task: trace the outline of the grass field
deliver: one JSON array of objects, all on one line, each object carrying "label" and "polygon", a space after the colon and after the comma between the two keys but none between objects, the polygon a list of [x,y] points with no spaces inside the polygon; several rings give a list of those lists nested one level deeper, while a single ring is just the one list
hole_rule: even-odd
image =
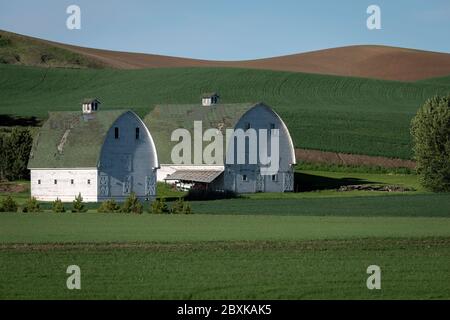
[{"label": "grass field", "polygon": [[[154,244],[123,246],[106,245],[97,247],[81,245],[67,246],[63,248],[52,246],[42,247],[0,248],[0,298],[17,299],[88,299],[248,299],[414,299],[448,299],[450,295],[449,289],[450,275],[450,238],[434,239],[420,240],[377,240],[282,242],[238,242],[185,244],[181,246]],[[367,277],[366,268],[373,264],[380,265],[382,272],[382,290],[368,290],[365,285]],[[66,267],[75,264],[81,267],[81,290],[67,290],[65,286],[67,276]]]},{"label": "grass field", "polygon": [[[0,299],[294,299],[450,299],[450,195],[426,193],[419,187],[418,191],[396,195],[385,195],[351,192],[343,197],[333,190],[325,190],[287,194],[258,194],[239,199],[191,202],[195,215],[168,215],[105,213],[34,213],[0,213]],[[346,179],[357,179],[358,183],[393,183],[417,187],[417,176],[364,173],[302,171],[303,175],[308,174],[310,186],[320,187],[325,181],[339,183]],[[382,290],[369,291],[365,285],[367,267],[374,263],[382,268]],[[74,264],[80,266],[82,274],[82,288],[79,292],[66,289],[66,267]],[[165,196],[173,197],[176,193],[162,185]],[[25,191],[13,197],[25,200],[29,193]]]},{"label": "grass field", "polygon": [[48,111],[67,110],[78,110],[80,101],[85,97],[96,96],[102,100],[104,109],[130,107],[142,115],[149,112],[156,104],[197,103],[202,92],[215,90],[221,93],[222,101],[227,103],[253,101],[263,101],[274,107],[287,123],[296,147],[391,157],[411,158],[411,149],[409,131],[410,120],[422,103],[433,95],[450,93],[450,87],[447,81],[407,83],[391,81],[258,70],[209,68],[122,70],[85,70],[27,67],[0,65],[0,114],[26,117],[37,116],[45,119]]},{"label": "grass field", "polygon": [[450,195],[446,194],[438,195],[431,194],[429,195],[416,195],[370,196],[324,197],[289,199],[288,197],[275,199],[241,199],[221,200],[198,202],[193,202],[192,207],[195,213],[204,213],[245,215],[271,215],[275,214],[282,215],[319,216],[352,216],[375,217],[387,217],[391,216],[402,217],[426,217],[430,216],[443,217],[450,217]]},{"label": "grass field", "polygon": [[81,242],[85,243],[104,242],[177,242],[202,241],[246,241],[348,239],[374,237],[415,237],[450,236],[450,217],[392,217],[300,216],[252,215],[161,215],[89,214],[55,214],[51,213],[29,214],[11,214],[5,213],[0,215],[1,223],[0,243],[64,243]]},{"label": "grass field", "polygon": [[445,85],[450,85],[450,76],[444,76],[446,77],[441,77],[429,79],[427,79],[419,81],[417,82],[426,83],[438,84]]},{"label": "grass field", "polygon": [[[208,215],[172,216],[103,214],[1,214],[0,219],[0,298],[62,299],[73,298],[220,299],[264,299],[339,298],[343,299],[412,298],[449,298],[450,218],[348,217],[225,216]],[[374,263],[382,268],[382,290],[376,293],[365,288],[366,268]],[[67,265],[78,264],[82,271],[82,290],[75,292],[67,290],[65,286]]]}]

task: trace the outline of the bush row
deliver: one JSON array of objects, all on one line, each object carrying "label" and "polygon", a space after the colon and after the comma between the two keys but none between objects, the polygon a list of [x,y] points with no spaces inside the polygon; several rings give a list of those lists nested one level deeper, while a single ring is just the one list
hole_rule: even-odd
[{"label": "bush row", "polygon": [[[135,194],[131,193],[121,206],[113,199],[102,202],[97,209],[97,212],[102,213],[133,213],[140,214],[144,212],[144,205],[139,200]],[[148,212],[154,214],[193,214],[190,204],[180,197],[179,199],[175,201],[171,207],[166,203],[164,199],[157,199],[152,202],[148,209]],[[0,212],[17,212],[19,207],[16,201],[10,196],[9,196],[0,201]],[[32,197],[26,202],[22,208],[21,212],[33,213],[42,212],[43,210],[36,198]],[[86,212],[87,209],[80,193],[73,202],[70,211],[75,213]],[[52,211],[56,213],[63,213],[68,210],[60,199],[57,199],[52,202]]]}]

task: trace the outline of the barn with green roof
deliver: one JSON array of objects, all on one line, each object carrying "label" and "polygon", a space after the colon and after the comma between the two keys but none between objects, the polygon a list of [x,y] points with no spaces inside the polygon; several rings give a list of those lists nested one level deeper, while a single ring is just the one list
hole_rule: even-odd
[{"label": "barn with green roof", "polygon": [[58,198],[63,201],[72,201],[78,194],[82,195],[84,201],[93,202],[111,199],[122,201],[133,192],[142,200],[151,200],[156,194],[156,171],[159,165],[155,146],[151,135],[144,123],[134,112],[127,110],[99,110],[100,102],[96,99],[89,99],[82,102],[82,110],[71,112],[51,112],[48,119],[43,126],[34,141],[28,166],[31,172],[31,195],[41,201],[52,201]]},{"label": "barn with green roof", "polygon": [[[238,193],[269,192],[278,192],[293,191],[294,180],[293,169],[295,162],[295,150],[288,130],[282,119],[270,107],[263,103],[220,104],[217,99],[204,103],[205,96],[202,96],[202,103],[185,105],[158,105],[144,118],[144,122],[152,133],[155,143],[160,165],[158,172],[158,181],[163,181],[175,183],[186,189],[192,188],[234,191]],[[234,147],[239,145],[239,136],[226,137],[227,130],[238,131],[245,132],[240,138],[246,139],[250,131],[256,132],[258,154],[256,163],[249,163],[251,149],[247,138],[243,152],[246,158],[245,163],[238,163],[238,148],[230,148],[232,142]],[[278,139],[279,151],[277,155],[273,154],[272,164],[276,162],[277,166],[276,170],[266,170],[271,165],[263,164],[259,161],[260,141],[266,139],[270,148],[270,141]],[[204,153],[219,134],[222,138],[222,156],[214,157],[214,161],[205,161]],[[187,148],[181,151],[183,162],[173,160],[178,157],[178,147],[182,142]],[[184,141],[176,134],[181,128],[190,138],[189,142]],[[208,129],[214,129],[216,134],[204,140],[205,135]],[[200,133],[201,139],[195,139],[196,131]],[[261,136],[265,129],[268,136]],[[277,137],[270,137],[272,131]],[[218,99],[217,94],[212,95]],[[229,159],[233,159],[231,164]]]}]

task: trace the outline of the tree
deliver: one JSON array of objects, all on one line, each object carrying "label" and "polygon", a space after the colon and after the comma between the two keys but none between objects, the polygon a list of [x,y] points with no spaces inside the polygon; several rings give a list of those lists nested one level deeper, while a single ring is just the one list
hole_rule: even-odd
[{"label": "tree", "polygon": [[166,214],[170,213],[169,207],[167,205],[164,198],[159,198],[161,199],[155,199],[152,203],[150,208],[150,212],[153,214]]},{"label": "tree", "polygon": [[31,197],[26,203],[23,209],[22,208],[22,212],[27,213],[34,213],[41,212],[40,204],[39,203],[35,197]]},{"label": "tree", "polygon": [[29,173],[27,166],[32,145],[32,135],[28,129],[24,129],[14,128],[10,134],[2,134],[0,137],[0,179],[15,180],[29,178]]},{"label": "tree", "polygon": [[177,199],[173,205],[170,211],[170,213],[175,214],[182,214],[184,210],[184,201],[181,197]]},{"label": "tree", "polygon": [[79,195],[75,197],[75,201],[74,199],[73,204],[72,212],[76,213],[85,212],[88,210],[84,208],[86,207],[85,206],[83,202],[83,199],[80,192]]},{"label": "tree", "polygon": [[427,101],[418,111],[411,124],[411,132],[413,139],[414,147],[413,145],[414,156],[417,163],[416,169],[422,185],[429,190],[437,192],[446,192],[450,191],[450,96],[446,97],[435,96]]},{"label": "tree", "polygon": [[2,201],[0,203],[0,211],[3,212],[17,212],[18,206],[16,202],[11,196],[7,196],[6,198],[2,199]]},{"label": "tree", "polygon": [[97,212],[102,213],[112,213],[120,211],[120,207],[113,198],[112,200],[108,200],[101,203],[101,204],[97,210]]},{"label": "tree", "polygon": [[125,213],[137,213],[139,214],[143,212],[143,206],[138,199],[135,193],[133,191],[125,201],[123,204],[121,211]]},{"label": "tree", "polygon": [[170,211],[170,213],[175,214],[192,214],[192,210],[190,205],[189,203],[184,201],[184,199],[180,197],[173,205]]},{"label": "tree", "polygon": [[64,205],[60,199],[58,197],[53,203],[52,208],[53,212],[58,213],[64,213],[66,211]]}]

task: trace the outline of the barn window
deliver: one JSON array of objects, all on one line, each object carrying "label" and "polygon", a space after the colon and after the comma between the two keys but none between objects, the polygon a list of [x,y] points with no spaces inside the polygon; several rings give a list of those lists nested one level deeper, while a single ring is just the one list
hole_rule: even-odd
[{"label": "barn window", "polygon": [[74,180],[72,178],[71,180],[71,184],[73,185],[74,184]]},{"label": "barn window", "polygon": [[91,184],[91,180],[89,178],[87,181],[87,184]]},{"label": "barn window", "polygon": [[245,125],[245,130],[249,130],[251,127],[251,126],[250,122],[246,122]]},{"label": "barn window", "polygon": [[242,175],[242,180],[244,181],[248,181],[248,179],[247,175],[243,174],[245,175]]},{"label": "barn window", "polygon": [[54,182],[55,186],[57,184],[57,180],[55,178]]},{"label": "barn window", "polygon": [[117,127],[115,127],[115,139],[119,139],[119,128]]},{"label": "barn window", "polygon": [[270,130],[275,129],[275,124],[274,123],[270,123],[270,129],[272,129]]},{"label": "barn window", "polygon": [[135,134],[136,140],[138,140],[140,135],[140,131],[139,127],[136,127]]},{"label": "barn window", "polygon": [[41,181],[40,178],[37,182],[40,186],[41,182]]},{"label": "barn window", "polygon": [[274,180],[274,182],[278,181],[278,176],[279,175],[275,174],[271,176],[273,182]]}]

